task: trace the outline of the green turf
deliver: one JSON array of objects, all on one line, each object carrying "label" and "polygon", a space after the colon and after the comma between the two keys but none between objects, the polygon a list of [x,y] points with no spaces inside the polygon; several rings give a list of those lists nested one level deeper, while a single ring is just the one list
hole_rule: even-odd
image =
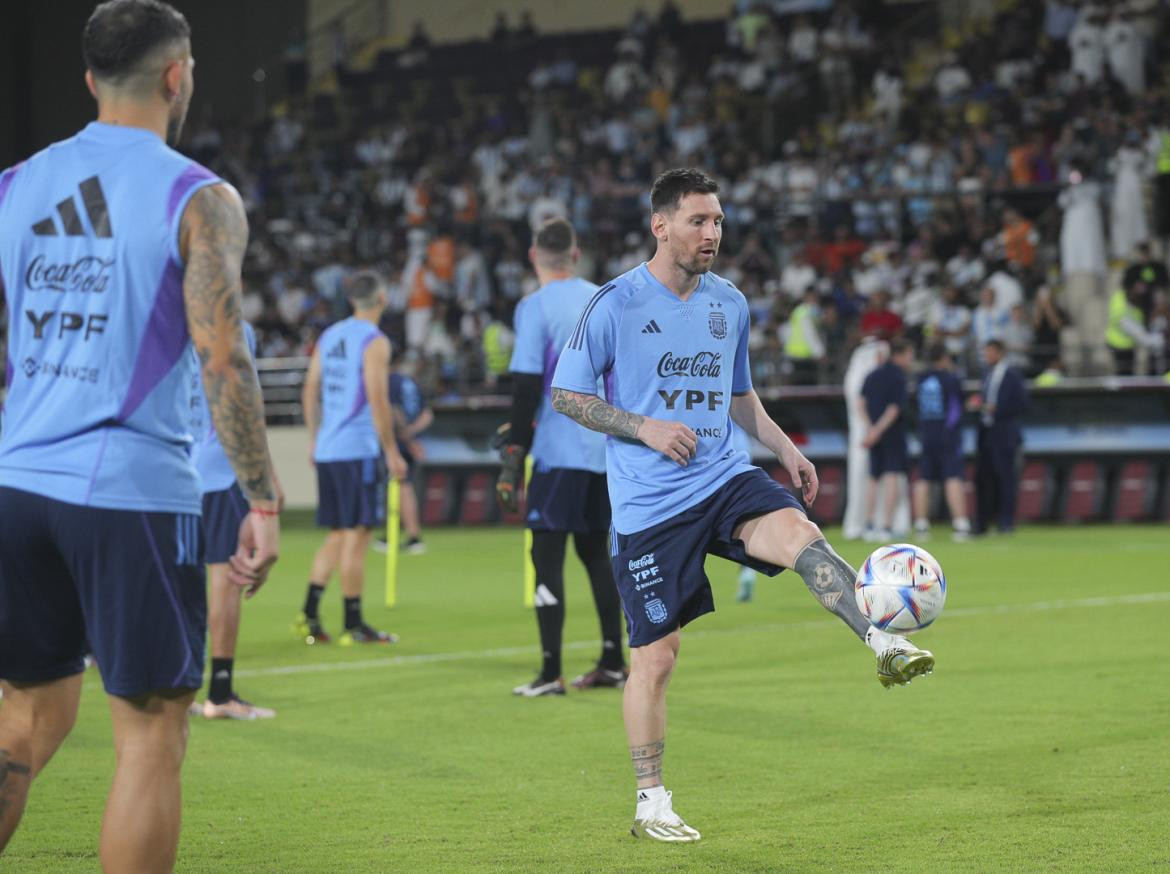
[{"label": "green turf", "polygon": [[[679,811],[705,835],[698,846],[668,846],[636,841],[627,834],[634,799],[617,692],[597,691],[557,699],[515,700],[510,686],[530,679],[537,666],[535,622],[520,605],[520,534],[514,530],[431,531],[427,555],[401,559],[400,607],[380,608],[382,556],[371,554],[367,617],[403,635],[395,648],[305,647],[288,629],[300,602],[317,533],[305,528],[286,531],[283,557],[272,581],[245,609],[237,688],[280,714],[266,723],[195,722],[185,769],[184,818],[179,870],[188,872],[671,871],[1126,871],[1170,868],[1170,778],[1166,768],[1170,678],[1166,645],[1170,609],[1169,538],[1164,527],[1025,529],[1014,537],[971,544],[930,543],[950,578],[947,611],[920,639],[938,658],[938,672],[906,689],[881,690],[870,653],[814,602],[794,574],[759,582],[754,604],[734,603],[735,568],[717,559],[709,564],[721,610],[685,631],[679,668],[671,688],[666,777]],[[22,828],[0,862],[2,871],[94,872],[102,803],[113,766],[108,716],[96,674],[90,673],[76,731],[34,787]],[[566,675],[587,669],[596,655],[596,622],[583,577],[574,566],[569,577]],[[323,609],[328,628],[340,626],[340,594],[333,587]],[[861,544],[843,544],[842,553],[856,564],[868,550]]]}]

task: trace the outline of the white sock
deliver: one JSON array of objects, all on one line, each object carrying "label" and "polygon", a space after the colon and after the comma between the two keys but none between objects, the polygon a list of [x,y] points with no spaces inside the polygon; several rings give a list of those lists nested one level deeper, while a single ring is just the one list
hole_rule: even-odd
[{"label": "white sock", "polygon": [[638,813],[640,813],[658,804],[666,798],[666,790],[662,784],[652,787],[638,789],[636,793]]},{"label": "white sock", "polygon": [[919,518],[915,520],[914,526],[916,530],[922,531],[929,529],[929,524],[926,518]]},{"label": "white sock", "polygon": [[962,517],[954,519],[953,526],[954,530],[960,532],[969,532],[971,528],[969,519],[966,517]]},{"label": "white sock", "polygon": [[866,635],[866,643],[875,654],[879,655],[896,642],[895,636],[889,634],[871,625]]}]

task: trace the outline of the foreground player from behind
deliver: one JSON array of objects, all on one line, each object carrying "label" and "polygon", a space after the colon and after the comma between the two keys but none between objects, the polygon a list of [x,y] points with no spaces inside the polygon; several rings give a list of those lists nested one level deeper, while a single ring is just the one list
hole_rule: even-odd
[{"label": "foreground player from behind", "polygon": [[398,637],[365,624],[361,607],[365,560],[373,527],[385,524],[387,469],[399,481],[406,475],[406,463],[398,449],[389,398],[390,342],[377,325],[385,304],[385,290],[378,274],[362,270],[349,279],[345,290],[355,313],[324,331],[314,349],[302,394],[304,418],[311,437],[310,457],[316,467],[318,484],[317,524],[331,530],[314,557],[305,604],[294,628],[309,644],[330,642],[331,636],[323,629],[319,616],[319,601],[333,572],[338,569],[345,613],[341,643],[394,643]]},{"label": "foreground player from behind", "polygon": [[96,7],[82,34],[88,85],[98,102],[98,121],[0,175],[0,276],[11,312],[23,315],[9,323],[10,382],[0,440],[0,719],[0,852],[18,827],[30,786],[70,731],[77,715],[87,639],[100,667],[112,717],[116,764],[102,827],[100,858],[106,872],[170,871],[174,864],[180,829],[180,773],[187,737],[187,708],[202,680],[206,611],[198,478],[187,451],[189,387],[195,365],[185,349],[195,344],[213,421],[250,505],[229,574],[233,582],[255,593],[277,557],[279,534],[260,392],[240,322],[240,270],[248,234],[239,194],[206,170],[167,147],[177,139],[193,89],[189,27],[179,12],[154,0],[114,0]]},{"label": "foreground player from behind", "polygon": [[[194,702],[189,714],[212,719],[250,720],[275,717],[275,710],[257,706],[240,698],[233,688],[234,665],[241,613],[242,590],[229,580],[230,558],[237,551],[240,527],[248,513],[248,502],[239,485],[213,423],[207,415],[207,403],[200,379],[194,379],[192,387],[191,428],[195,441],[191,455],[199,474],[202,494],[202,518],[204,537],[204,557],[208,574],[208,620],[210,647],[210,680],[207,698],[202,704]],[[250,355],[255,356],[255,338],[252,326],[245,322],[243,326]],[[280,509],[284,500],[274,466],[272,478]]]},{"label": "foreground player from behind", "polygon": [[511,361],[514,389],[510,422],[501,451],[502,468],[496,495],[503,509],[515,511],[527,452],[533,453],[534,471],[527,492],[527,525],[532,531],[531,556],[536,573],[535,609],[543,656],[542,670],[535,679],[512,690],[517,695],[532,697],[565,693],[561,664],[565,603],[564,564],[568,534],[573,533],[575,550],[589,577],[601,627],[602,653],[595,668],[572,681],[575,688],[623,687],[626,677],[621,638],[620,603],[611,572],[607,540],[611,517],[606,484],[604,438],[555,413],[545,390],[556,367],[558,353],[571,334],[580,314],[598,288],[574,275],[574,266],[580,256],[572,226],[559,217],[540,226],[529,254],[541,287],[519,303],[515,313],[516,341]]},{"label": "foreground player from behind", "polygon": [[[792,567],[823,606],[839,616],[876,654],[881,685],[903,684],[933,668],[933,655],[871,626],[857,609],[853,593],[856,573],[830,546],[793,496],[731,446],[730,420],[773,452],[810,504],[819,488],[815,468],[766,414],[751,385],[747,351],[749,325],[745,298],[729,282],[709,272],[720,245],[723,218],[715,182],[700,170],[669,170],[657,179],[651,191],[651,228],[658,243],[654,258],[604,286],[585,309],[561,356],[553,382],[554,407],[585,425],[608,434],[607,468],[614,513],[614,570],[628,622],[632,670],[625,689],[624,716],[638,787],[633,834],[663,841],[690,842],[701,836],[676,814],[661,777],[666,724],[666,690],[679,653],[681,626],[714,609],[710,584],[703,570],[706,553],[716,554],[773,575]],[[595,395],[598,377],[605,378],[607,401]]]}]

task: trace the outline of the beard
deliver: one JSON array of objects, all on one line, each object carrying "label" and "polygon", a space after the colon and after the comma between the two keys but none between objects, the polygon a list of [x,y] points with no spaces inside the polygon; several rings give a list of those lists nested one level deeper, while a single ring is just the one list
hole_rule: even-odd
[{"label": "beard", "polygon": [[716,250],[715,255],[709,260],[697,252],[691,255],[676,256],[675,261],[678,268],[690,275],[701,275],[709,272],[719,251]]}]

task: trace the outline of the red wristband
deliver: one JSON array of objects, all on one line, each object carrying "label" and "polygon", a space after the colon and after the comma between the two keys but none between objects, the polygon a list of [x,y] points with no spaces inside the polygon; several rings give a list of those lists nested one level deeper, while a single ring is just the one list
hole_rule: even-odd
[{"label": "red wristband", "polygon": [[250,508],[250,512],[266,517],[275,517],[279,516],[279,511],[265,509],[256,507]]}]

